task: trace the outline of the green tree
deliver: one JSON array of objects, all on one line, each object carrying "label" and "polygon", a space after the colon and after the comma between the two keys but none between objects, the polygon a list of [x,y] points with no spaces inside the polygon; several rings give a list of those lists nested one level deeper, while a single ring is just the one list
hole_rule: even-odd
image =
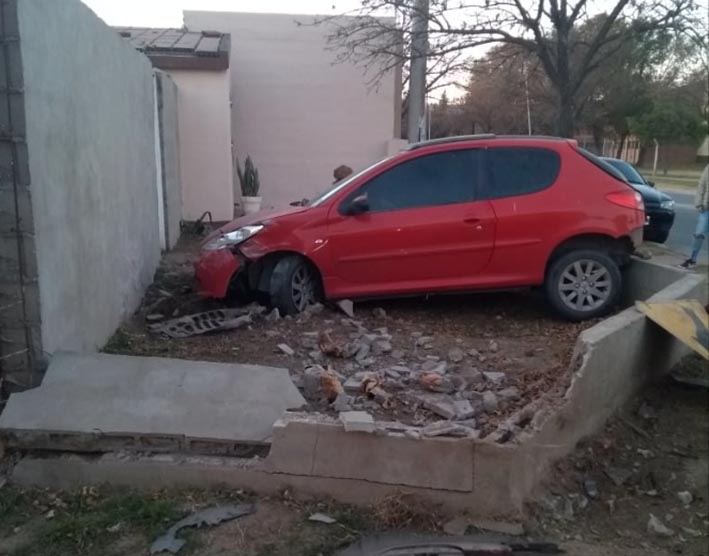
[{"label": "green tree", "polygon": [[[639,137],[646,146],[656,140],[660,147],[665,144],[676,142],[688,142],[696,145],[701,138],[707,134],[707,122],[702,118],[700,106],[676,100],[671,101],[663,100],[655,103],[652,110],[636,118],[630,118],[629,123],[630,131]],[[662,156],[660,161],[663,168],[663,173],[667,173],[667,160]]]},{"label": "green tree", "polygon": [[687,141],[685,142],[697,143],[707,132],[707,124],[703,120],[698,107],[691,106],[685,103],[662,101],[654,104],[652,110],[636,118],[630,118],[630,129],[635,134],[646,144],[655,140],[661,143]]}]

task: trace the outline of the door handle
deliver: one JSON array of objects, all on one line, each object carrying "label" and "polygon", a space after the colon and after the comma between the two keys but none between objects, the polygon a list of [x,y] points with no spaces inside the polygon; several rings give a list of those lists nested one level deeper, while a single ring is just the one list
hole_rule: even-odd
[{"label": "door handle", "polygon": [[467,224],[478,224],[480,221],[480,219],[476,217],[467,217],[463,219],[463,222]]}]

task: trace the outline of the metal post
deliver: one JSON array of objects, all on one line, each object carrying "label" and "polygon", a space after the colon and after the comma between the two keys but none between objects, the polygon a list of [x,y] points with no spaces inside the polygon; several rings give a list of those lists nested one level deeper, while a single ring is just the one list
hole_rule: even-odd
[{"label": "metal post", "polygon": [[523,66],[524,70],[525,86],[526,101],[527,115],[528,131],[528,135],[531,137],[532,133],[531,112],[529,90],[528,81],[528,74],[526,61]]},{"label": "metal post", "polygon": [[659,149],[659,143],[657,139],[653,139],[655,148],[654,151],[653,172],[653,177],[656,176],[657,170],[658,161]]},{"label": "metal post", "polygon": [[413,143],[425,139],[426,131],[424,123],[426,75],[426,59],[428,52],[428,26],[429,0],[416,0],[416,4],[412,14],[411,62],[410,67],[408,112],[408,142]]}]

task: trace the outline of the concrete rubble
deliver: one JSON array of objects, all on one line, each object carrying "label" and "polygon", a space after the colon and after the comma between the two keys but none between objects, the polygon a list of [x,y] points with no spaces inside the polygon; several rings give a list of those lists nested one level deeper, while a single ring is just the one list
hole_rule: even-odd
[{"label": "concrete rubble", "polygon": [[183,338],[224,330],[236,329],[252,323],[265,312],[265,308],[257,305],[236,309],[221,309],[184,316],[174,319],[158,322],[163,315],[151,314],[145,318],[151,323],[148,327],[151,332],[172,338]]},{"label": "concrete rubble", "polygon": [[[424,328],[410,332],[409,339],[402,342],[396,322],[381,306],[366,310],[362,321],[355,318],[353,302],[341,300],[334,304],[347,316],[339,318],[321,304],[312,305],[299,315],[283,317],[276,308],[269,312],[257,305],[189,315],[166,321],[157,320],[148,326],[152,332],[172,337],[184,337],[238,327],[253,327],[262,331],[262,338],[273,338],[272,351],[287,356],[293,380],[315,411],[338,413],[351,410],[368,410],[378,419],[387,418],[388,411],[405,412],[408,424],[422,427],[440,418],[456,421],[467,420],[482,413],[488,416],[479,423],[487,435],[494,430],[494,423],[500,413],[526,400],[514,380],[492,363],[501,357],[506,361],[501,341],[493,337],[469,346],[463,338],[456,338],[454,343],[438,352],[436,334]],[[296,338],[284,338],[278,329],[290,324],[302,327]]]},{"label": "concrete rubble", "polygon": [[[300,332],[296,342],[276,343],[276,349],[297,362],[304,359],[305,367],[301,374],[293,374],[293,380],[315,411],[338,414],[353,411],[366,411],[374,415],[376,420],[386,419],[390,411],[403,409],[409,416],[406,422],[409,429],[401,432],[413,437],[425,435],[422,429],[442,418],[461,425],[437,429],[436,435],[460,436],[463,432],[472,437],[484,436],[495,431],[491,426],[500,411],[523,400],[523,394],[506,373],[490,367],[484,352],[494,359],[494,354],[500,350],[499,342],[492,340],[475,348],[468,348],[462,339],[457,339],[455,344],[440,355],[432,352],[433,336],[421,331],[411,332],[409,344],[395,343],[389,326],[369,326],[352,316],[324,320],[328,327],[315,326],[309,311],[296,318],[296,323],[310,327]],[[505,443],[522,430],[524,425],[506,428],[504,435]],[[378,323],[390,320],[385,310],[373,309],[372,315]],[[268,324],[280,321],[270,312],[263,321]],[[325,308],[318,306],[314,313],[321,313]]]}]

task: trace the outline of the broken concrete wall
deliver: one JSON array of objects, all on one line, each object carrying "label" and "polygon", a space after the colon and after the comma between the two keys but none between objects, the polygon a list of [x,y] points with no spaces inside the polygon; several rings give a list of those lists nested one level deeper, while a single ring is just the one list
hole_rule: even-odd
[{"label": "broken concrete wall", "polygon": [[[569,454],[580,440],[601,430],[607,420],[650,381],[664,375],[684,356],[690,353],[690,349],[649,320],[633,306],[581,333],[571,362],[572,380],[562,403],[537,415],[533,423],[536,431],[520,441],[521,455],[530,473],[518,475],[518,490],[527,497],[554,461]],[[707,280],[703,275],[682,273],[650,262],[636,262],[635,267],[636,276],[641,277],[645,294],[653,293],[648,285],[660,286],[671,273],[667,271],[677,272],[678,279],[648,297],[647,301],[666,301],[680,299],[696,299],[705,304],[707,300]]]},{"label": "broken concrete wall", "polygon": [[29,165],[29,180],[37,256],[42,345],[44,352],[51,353],[58,349],[88,351],[102,347],[123,318],[134,310],[153,276],[160,254],[155,148],[153,74],[150,62],[126,43],[78,0],[23,0],[17,3],[24,89],[24,107]]},{"label": "broken concrete wall", "polygon": [[[630,308],[581,333],[570,369],[570,385],[562,398],[550,397],[536,408],[542,407],[525,431],[503,444],[487,440],[440,438],[410,438],[401,433],[372,434],[345,431],[340,424],[321,416],[292,416],[274,425],[270,454],[264,460],[157,454],[153,456],[111,454],[89,459],[74,455],[51,458],[24,458],[15,468],[11,479],[21,484],[63,488],[105,481],[143,487],[223,484],[269,493],[287,489],[318,496],[328,496],[344,502],[365,504],[398,490],[414,493],[430,503],[440,503],[451,509],[466,510],[470,516],[507,516],[521,512],[555,461],[571,452],[579,440],[602,429],[607,418],[656,374],[665,373],[688,350],[652,324],[634,308]],[[655,294],[650,300],[696,298],[706,302],[707,282],[701,275],[685,275]],[[641,271],[652,274],[658,267],[650,263],[637,263]]]},{"label": "broken concrete wall", "polygon": [[162,172],[162,179],[166,249],[170,249],[176,245],[180,235],[180,226],[182,215],[182,193],[180,159],[178,109],[178,90],[176,85],[167,73],[155,69],[156,83],[158,95],[158,106]]}]

